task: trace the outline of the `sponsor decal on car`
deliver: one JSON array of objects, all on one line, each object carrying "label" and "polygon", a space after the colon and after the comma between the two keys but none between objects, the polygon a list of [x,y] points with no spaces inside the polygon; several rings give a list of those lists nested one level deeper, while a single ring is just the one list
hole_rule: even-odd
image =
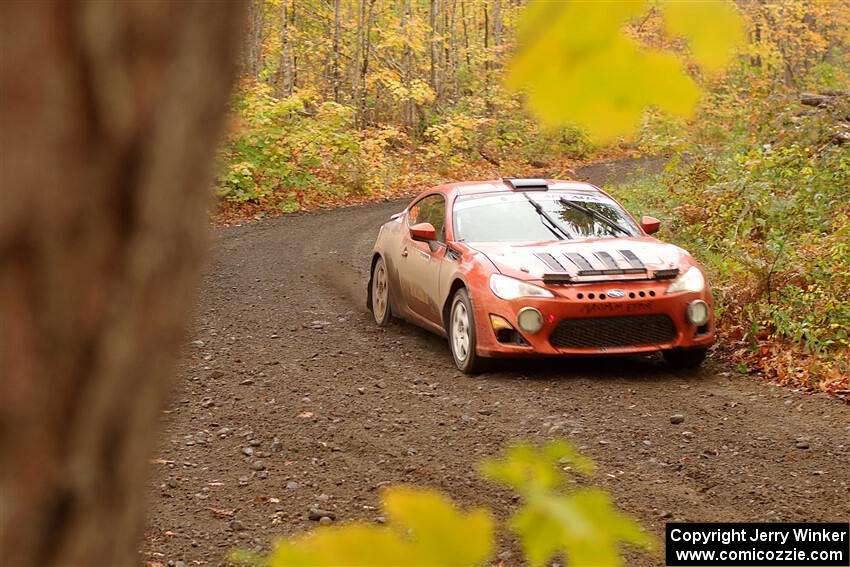
[{"label": "sponsor decal on car", "polygon": [[630,313],[650,310],[652,306],[652,302],[644,301],[646,302],[620,303],[592,303],[583,305],[581,309],[583,313]]}]

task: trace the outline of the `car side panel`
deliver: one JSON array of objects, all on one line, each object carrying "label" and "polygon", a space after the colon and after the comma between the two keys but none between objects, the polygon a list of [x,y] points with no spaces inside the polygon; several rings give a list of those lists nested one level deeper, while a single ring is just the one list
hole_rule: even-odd
[{"label": "car side panel", "polygon": [[[381,255],[387,267],[390,290],[390,304],[394,315],[441,335],[445,334],[441,322],[430,320],[422,316],[411,309],[404,292],[404,279],[400,273],[405,269],[401,253],[407,243],[406,237],[407,233],[404,213],[382,225],[373,252]],[[408,255],[412,251],[408,250]],[[439,281],[435,277],[435,282]]]},{"label": "car side panel", "polygon": [[476,323],[476,329],[480,334],[482,327],[482,323],[488,321],[489,315],[482,307],[486,299],[486,295],[491,293],[489,289],[489,275],[495,272],[495,268],[484,255],[467,246],[463,243],[450,243],[446,256],[440,278],[440,292],[442,311],[445,316],[450,306],[456,282],[462,284],[467,290],[473,309],[473,313]]},{"label": "car side panel", "polygon": [[390,304],[394,315],[407,319],[407,309],[405,301],[399,296],[400,284],[398,269],[403,232],[401,218],[395,218],[384,224],[381,229],[374,248],[374,253],[380,254],[386,265],[388,274],[390,295]]},{"label": "car side panel", "polygon": [[407,303],[409,309],[423,318],[437,324],[441,323],[439,300],[439,276],[442,269],[446,249],[444,245],[415,241],[405,236],[402,243],[402,254],[399,261],[399,275],[401,295]]}]

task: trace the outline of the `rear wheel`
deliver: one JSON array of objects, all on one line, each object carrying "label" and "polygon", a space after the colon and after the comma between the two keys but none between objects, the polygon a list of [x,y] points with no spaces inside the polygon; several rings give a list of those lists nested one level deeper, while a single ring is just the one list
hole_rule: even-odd
[{"label": "rear wheel", "polygon": [[463,373],[472,374],[482,372],[484,365],[484,359],[476,354],[477,337],[474,316],[469,295],[465,288],[461,288],[454,294],[449,318],[448,335],[450,347],[456,365]]},{"label": "rear wheel", "polygon": [[371,302],[370,307],[376,322],[379,326],[385,326],[389,321],[391,317],[391,312],[389,298],[389,280],[386,267],[383,258],[379,257],[375,263],[372,270],[371,285]]},{"label": "rear wheel", "polygon": [[699,367],[706,358],[707,348],[693,348],[691,349],[674,349],[663,351],[663,355],[668,365],[675,369],[693,369]]}]

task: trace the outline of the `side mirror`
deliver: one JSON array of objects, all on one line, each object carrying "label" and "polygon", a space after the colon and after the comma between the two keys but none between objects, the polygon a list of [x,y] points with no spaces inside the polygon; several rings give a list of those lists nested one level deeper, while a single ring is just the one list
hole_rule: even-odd
[{"label": "side mirror", "polygon": [[660,227],[661,221],[651,216],[643,216],[641,220],[641,226],[644,231],[648,234],[653,234],[657,232]]},{"label": "side mirror", "polygon": [[436,231],[433,225],[429,223],[420,223],[409,227],[410,235],[413,240],[427,242],[436,241]]}]

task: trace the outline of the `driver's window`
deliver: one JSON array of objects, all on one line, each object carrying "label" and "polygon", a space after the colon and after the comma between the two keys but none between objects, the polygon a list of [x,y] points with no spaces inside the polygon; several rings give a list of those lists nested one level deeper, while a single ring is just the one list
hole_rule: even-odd
[{"label": "driver's window", "polygon": [[445,242],[445,201],[442,195],[434,194],[425,197],[416,202],[410,209],[408,215],[408,225],[410,226],[421,223],[429,223],[433,225],[439,242]]}]

